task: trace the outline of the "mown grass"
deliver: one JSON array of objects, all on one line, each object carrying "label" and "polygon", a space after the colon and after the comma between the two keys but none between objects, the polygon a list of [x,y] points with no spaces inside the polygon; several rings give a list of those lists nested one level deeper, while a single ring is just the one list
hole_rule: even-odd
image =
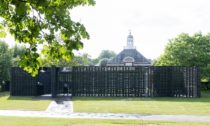
[{"label": "mown grass", "polygon": [[92,119],[67,119],[49,118],[36,118],[26,117],[28,118],[20,117],[0,117],[0,126],[210,126],[210,123],[205,123],[187,122],[171,122],[155,121],[151,121],[133,120],[112,120]]},{"label": "mown grass", "polygon": [[10,97],[9,92],[1,92],[0,95],[0,109],[3,110],[9,110],[7,109],[14,110],[36,110],[40,111],[41,110],[45,110],[47,108],[51,101],[49,100],[43,100],[35,99],[32,97],[23,97],[11,96]]},{"label": "mown grass", "polygon": [[109,113],[107,112],[114,113],[131,113],[152,114],[165,114],[186,115],[206,115],[210,116],[210,91],[205,91],[207,92],[202,92],[202,97],[200,98],[163,98],[165,97],[157,98],[136,98],[114,97],[73,97],[73,101],[74,109],[75,112],[98,112],[98,113],[102,112]]}]

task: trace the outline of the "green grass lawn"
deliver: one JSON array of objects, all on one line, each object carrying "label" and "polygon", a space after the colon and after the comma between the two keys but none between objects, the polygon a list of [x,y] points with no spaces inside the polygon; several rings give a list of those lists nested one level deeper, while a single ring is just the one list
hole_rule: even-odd
[{"label": "green grass lawn", "polygon": [[210,116],[210,91],[206,92],[202,92],[202,97],[200,98],[130,98],[116,97],[112,98],[108,97],[73,97],[73,101],[74,109],[75,112],[101,112],[122,113],[131,113],[152,114],[173,114],[180,115],[178,114],[193,115],[206,115]]},{"label": "green grass lawn", "polygon": [[35,99],[32,97],[23,97],[9,96],[9,92],[1,92],[0,95],[0,109],[3,110],[7,109],[16,110],[45,110],[48,106],[51,101],[49,100],[41,100]]},{"label": "green grass lawn", "polygon": [[186,122],[170,122],[150,121],[132,120],[111,120],[93,119],[67,119],[49,118],[36,118],[26,117],[28,118],[20,117],[0,117],[0,126],[210,126],[210,123],[204,123]]}]

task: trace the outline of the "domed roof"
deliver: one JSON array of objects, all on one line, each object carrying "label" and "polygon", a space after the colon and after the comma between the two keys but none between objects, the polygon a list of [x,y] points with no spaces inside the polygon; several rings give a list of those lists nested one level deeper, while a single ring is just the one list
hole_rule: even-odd
[{"label": "domed roof", "polygon": [[119,54],[109,61],[108,60],[107,66],[117,66],[124,65],[126,63],[132,63],[131,65],[133,64],[137,66],[149,66],[151,65],[151,61],[143,56],[140,52],[139,53],[133,45],[134,44],[133,42],[133,38],[134,40],[132,33],[131,35],[131,31],[130,31],[128,36],[127,37],[127,45],[124,49],[124,50],[119,53]]},{"label": "domed roof", "polygon": [[122,64],[124,63],[126,58],[128,58],[128,57],[133,59],[135,64],[146,64],[150,65],[152,63],[139,52],[135,49],[125,49],[118,54],[118,55],[108,62],[108,64]]}]

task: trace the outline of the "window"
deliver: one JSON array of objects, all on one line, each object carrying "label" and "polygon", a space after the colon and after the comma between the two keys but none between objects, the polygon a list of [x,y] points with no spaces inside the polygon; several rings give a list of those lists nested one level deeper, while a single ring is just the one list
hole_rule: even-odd
[{"label": "window", "polygon": [[128,63],[133,63],[135,61],[133,57],[125,57],[123,60],[123,62]]}]

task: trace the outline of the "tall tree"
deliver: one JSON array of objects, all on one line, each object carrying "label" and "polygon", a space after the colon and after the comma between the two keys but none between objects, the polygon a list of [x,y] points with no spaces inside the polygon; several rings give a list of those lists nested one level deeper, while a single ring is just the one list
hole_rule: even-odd
[{"label": "tall tree", "polygon": [[[71,15],[70,10],[78,6],[83,5],[94,5],[96,1],[92,0],[0,0],[0,18],[4,20],[0,23],[2,23],[14,37],[17,42],[29,44],[29,46],[24,54],[21,58],[20,65],[23,68],[34,76],[38,73],[38,70],[41,65],[39,60],[41,55],[37,51],[37,45],[43,45],[42,53],[45,57],[49,57],[58,60],[63,59],[68,61],[72,58],[73,54],[72,50],[77,50],[83,47],[82,39],[88,39],[89,36],[84,26],[80,22],[75,22],[71,19]],[[57,35],[62,37],[56,40],[56,38]]]},{"label": "tall tree", "polygon": [[74,57],[74,60],[77,64],[77,66],[87,66],[92,65],[92,61],[89,54],[85,53]]},{"label": "tall tree", "polygon": [[116,53],[114,51],[108,50],[102,50],[100,54],[99,55],[98,59],[100,60],[105,58],[110,59],[116,56]]},{"label": "tall tree", "polygon": [[100,60],[99,65],[102,66],[106,66],[109,60],[108,58],[104,58]]},{"label": "tall tree", "polygon": [[101,65],[101,63],[104,64],[106,64],[108,61],[109,60],[117,55],[116,54],[114,51],[108,50],[102,50],[98,57],[97,58],[92,60],[93,65]]},{"label": "tall tree", "polygon": [[73,57],[71,61],[59,60],[59,61],[52,59],[42,58],[41,61],[43,65],[43,66],[48,67],[52,66],[63,67],[79,66],[87,66],[91,65],[91,59],[89,55],[90,54],[85,53],[81,55],[77,55]]},{"label": "tall tree", "polygon": [[26,47],[24,46],[17,45],[13,46],[10,50],[11,50],[13,55],[12,56],[12,66],[14,67],[18,67],[18,65],[20,61],[21,56],[26,52]]},{"label": "tall tree", "polygon": [[1,84],[6,81],[10,80],[10,73],[11,63],[12,53],[9,49],[7,44],[5,42],[1,41],[0,42],[0,84]]},{"label": "tall tree", "polygon": [[202,69],[202,77],[209,76],[210,78],[210,72],[209,75],[207,75],[205,71],[208,71],[208,64],[210,64],[210,34],[204,35],[201,34],[203,33],[195,33],[194,35],[190,36],[189,34],[183,33],[172,39],[171,39],[167,45],[166,46],[163,54],[157,59],[156,59],[154,64],[157,65],[168,65],[168,66],[172,65],[179,66],[200,66]]},{"label": "tall tree", "polygon": [[21,46],[16,44],[16,45],[11,48],[11,49],[13,52],[13,57],[17,58],[15,57],[21,57],[26,51],[26,47],[25,46]]}]

